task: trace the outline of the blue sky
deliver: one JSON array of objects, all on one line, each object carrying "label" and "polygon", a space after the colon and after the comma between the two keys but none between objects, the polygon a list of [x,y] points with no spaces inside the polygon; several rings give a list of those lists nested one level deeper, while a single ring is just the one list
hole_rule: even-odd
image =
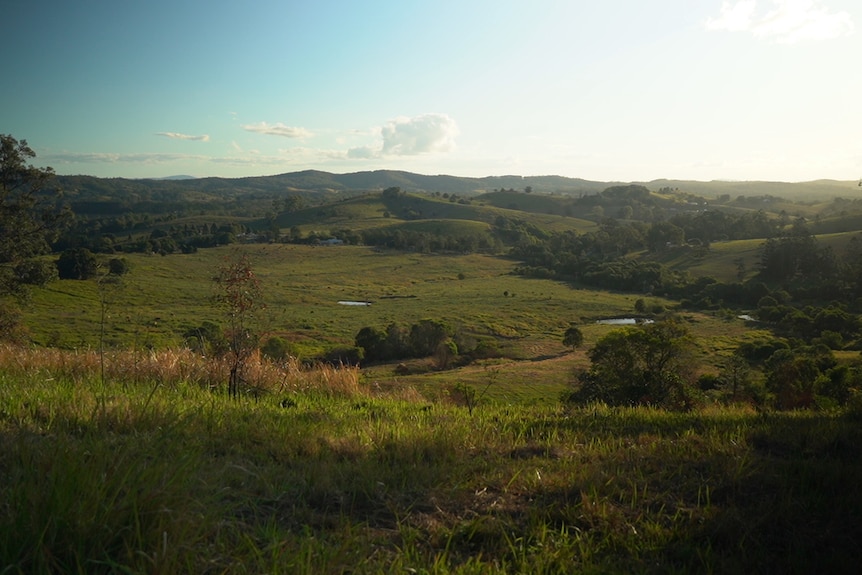
[{"label": "blue sky", "polygon": [[801,181],[825,178],[852,180],[862,176],[862,5],[858,0],[524,0],[320,0],[299,2],[290,0],[5,0],[0,30],[4,46],[4,87],[0,92],[0,131],[28,141],[38,155],[37,164],[51,166],[60,174],[137,177],[177,175],[240,177],[316,169],[339,173],[384,169],[467,176],[552,174],[606,181],[645,181],[658,178]]}]

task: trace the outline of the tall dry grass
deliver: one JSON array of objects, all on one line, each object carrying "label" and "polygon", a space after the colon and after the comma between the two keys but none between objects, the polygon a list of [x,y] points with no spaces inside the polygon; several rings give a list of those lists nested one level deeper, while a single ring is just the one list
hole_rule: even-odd
[{"label": "tall dry grass", "polygon": [[[208,357],[185,348],[138,351],[123,350],[106,352],[101,356],[97,350],[68,350],[28,347],[11,344],[0,344],[0,368],[11,374],[44,379],[54,378],[79,383],[100,378],[104,362],[104,376],[106,380],[125,385],[155,384],[169,387],[192,384],[214,390],[226,387],[230,369],[229,359],[222,357]],[[372,387],[361,384],[358,367],[323,365],[305,366],[294,358],[279,362],[273,362],[255,352],[245,363],[242,372],[243,391],[253,395],[292,392],[314,392],[333,397],[351,397],[373,395],[376,390]]]}]

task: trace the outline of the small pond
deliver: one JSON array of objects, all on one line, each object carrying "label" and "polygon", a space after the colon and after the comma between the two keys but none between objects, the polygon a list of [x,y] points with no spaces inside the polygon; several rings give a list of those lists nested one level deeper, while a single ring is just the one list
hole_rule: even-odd
[{"label": "small pond", "polygon": [[607,319],[603,319],[597,320],[597,324],[618,325],[626,325],[645,324],[654,323],[654,321],[650,319],[644,318],[609,318]]},{"label": "small pond", "polygon": [[345,300],[336,302],[340,305],[355,306],[370,306],[372,302],[366,301],[359,301]]}]

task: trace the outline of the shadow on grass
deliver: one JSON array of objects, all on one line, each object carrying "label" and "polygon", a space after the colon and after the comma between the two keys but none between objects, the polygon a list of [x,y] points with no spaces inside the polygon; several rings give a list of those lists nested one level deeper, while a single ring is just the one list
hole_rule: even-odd
[{"label": "shadow on grass", "polygon": [[608,447],[599,468],[593,470],[592,480],[542,492],[536,497],[547,510],[547,520],[558,525],[573,523],[583,530],[597,529],[602,536],[619,540],[604,558],[613,566],[650,572],[782,573],[857,573],[862,557],[862,421],[831,415],[790,413],[714,416],[624,411],[605,413],[581,413],[560,422],[531,422],[535,437],[563,427],[587,437],[607,439]]}]

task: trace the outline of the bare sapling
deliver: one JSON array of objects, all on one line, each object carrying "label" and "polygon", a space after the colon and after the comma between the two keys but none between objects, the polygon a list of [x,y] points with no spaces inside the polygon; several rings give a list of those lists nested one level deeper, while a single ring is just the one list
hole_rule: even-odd
[{"label": "bare sapling", "polygon": [[246,365],[258,348],[258,337],[251,327],[254,321],[255,313],[265,308],[260,281],[253,269],[247,253],[228,255],[219,268],[214,280],[217,288],[215,302],[224,312],[227,322],[225,335],[228,343],[228,355],[230,366],[228,385],[228,396],[237,399]]}]

